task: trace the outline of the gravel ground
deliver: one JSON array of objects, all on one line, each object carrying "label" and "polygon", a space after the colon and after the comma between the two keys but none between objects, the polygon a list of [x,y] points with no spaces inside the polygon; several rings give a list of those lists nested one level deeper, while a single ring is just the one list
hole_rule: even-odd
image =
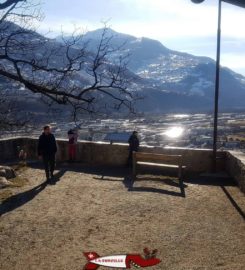
[{"label": "gravel ground", "polygon": [[82,166],[76,166],[68,167],[64,165],[56,173],[56,185],[50,185],[42,184],[44,180],[44,172],[38,168],[28,168],[21,172],[21,176],[28,180],[28,184],[12,189],[11,193],[7,193],[9,198],[4,198],[0,207],[0,270],[55,269],[82,269],[86,262],[83,251],[95,251],[101,256],[117,254],[136,253],[142,254],[145,247],[159,250],[157,257],[161,259],[161,263],[151,269],[165,269],[169,270],[188,269],[216,269],[243,270],[245,263],[245,224],[244,220],[245,200],[244,195],[230,181],[223,179],[199,178],[191,180],[187,179],[185,183],[185,198],[181,195],[179,187],[172,179],[149,176],[140,177],[130,189],[129,170],[91,168]]}]

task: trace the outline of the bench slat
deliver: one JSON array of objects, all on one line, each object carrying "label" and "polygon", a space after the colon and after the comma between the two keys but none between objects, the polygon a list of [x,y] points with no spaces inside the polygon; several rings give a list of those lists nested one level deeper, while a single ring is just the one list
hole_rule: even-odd
[{"label": "bench slat", "polygon": [[136,152],[134,153],[136,161],[148,162],[153,163],[153,162],[164,163],[171,163],[171,165],[179,165],[181,161],[182,156],[180,155],[168,155],[162,154],[148,153],[140,152]]},{"label": "bench slat", "polygon": [[[163,167],[170,168],[174,168],[178,169],[179,167],[179,165],[167,164],[159,163],[145,162],[137,161],[136,163],[138,164],[136,165],[149,166]],[[183,169],[187,166],[181,166],[182,170]]]}]

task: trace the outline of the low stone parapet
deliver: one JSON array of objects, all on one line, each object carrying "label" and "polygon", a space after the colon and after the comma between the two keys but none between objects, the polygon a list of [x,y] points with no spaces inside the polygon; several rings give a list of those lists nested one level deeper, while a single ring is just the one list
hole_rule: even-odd
[{"label": "low stone parapet", "polygon": [[[77,148],[76,158],[78,162],[85,163],[96,166],[96,165],[113,166],[124,166],[127,164],[128,152],[128,144],[112,144],[104,142],[98,142],[78,141]],[[139,151],[167,154],[181,154],[183,157],[183,163],[187,168],[187,173],[204,173],[212,171],[212,149],[198,149],[166,147],[166,148],[159,147],[141,146]],[[16,138],[2,139],[0,141],[0,162],[4,163],[13,160],[18,160],[21,149],[26,155],[27,160],[37,160],[37,149],[38,139],[30,137],[14,137]],[[240,152],[230,151],[218,151],[218,158],[217,163],[218,167],[218,171],[225,171],[236,180],[241,190],[245,193],[245,154]],[[57,139],[58,152],[57,153],[57,162],[68,161],[68,142],[64,139]]]},{"label": "low stone parapet", "polygon": [[[127,164],[128,152],[128,144],[112,144],[104,142],[97,142],[79,141],[77,145],[77,150],[76,157],[77,161],[93,165],[120,166],[124,166]],[[141,146],[139,151],[167,154],[181,154],[183,157],[183,165],[187,166],[188,172],[199,173],[206,172],[210,172],[212,168],[212,150],[204,149],[176,148],[165,148],[159,147]],[[19,151],[23,150],[26,154],[28,160],[37,160],[37,145],[38,141],[37,138],[26,137],[17,138],[19,137],[4,140],[0,140],[0,161],[17,160],[19,155]],[[57,161],[64,161],[68,160],[68,144],[67,140],[61,139],[57,139],[58,152],[57,153]],[[226,151],[218,152],[219,158],[218,164],[219,170],[224,170],[226,155]]]},{"label": "low stone parapet", "polygon": [[245,154],[243,153],[238,152],[234,151],[229,151],[227,152],[226,163],[226,171],[232,176],[239,186],[241,190],[245,193]]}]

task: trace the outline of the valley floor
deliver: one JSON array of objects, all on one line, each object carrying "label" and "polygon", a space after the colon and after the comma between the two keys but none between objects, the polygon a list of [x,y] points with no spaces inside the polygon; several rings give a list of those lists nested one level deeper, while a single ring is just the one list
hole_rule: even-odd
[{"label": "valley floor", "polygon": [[7,191],[13,193],[3,200],[0,209],[0,269],[4,270],[53,269],[72,269],[76,270],[82,269],[86,262],[83,252],[93,251],[102,256],[118,254],[137,253],[143,254],[143,248],[155,249],[159,251],[157,257],[161,259],[161,263],[151,269],[173,270],[182,269],[216,269],[243,270],[245,263],[245,224],[244,220],[245,198],[238,188],[228,179],[194,179],[185,181],[185,198],[181,195],[178,184],[170,179],[150,176],[142,177],[131,186],[129,170],[119,169],[91,168],[84,166],[74,165],[70,167],[64,164],[56,173],[56,185],[48,185],[44,183],[44,172],[39,168],[29,167],[21,172],[21,177],[28,179],[28,183],[22,187],[6,190],[0,190],[0,194]]}]

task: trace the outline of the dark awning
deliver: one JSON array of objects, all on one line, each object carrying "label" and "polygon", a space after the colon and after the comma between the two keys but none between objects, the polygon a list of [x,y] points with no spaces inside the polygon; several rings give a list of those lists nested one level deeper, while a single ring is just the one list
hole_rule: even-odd
[{"label": "dark awning", "polygon": [[245,0],[222,0],[225,2],[239,6],[245,8]]}]

